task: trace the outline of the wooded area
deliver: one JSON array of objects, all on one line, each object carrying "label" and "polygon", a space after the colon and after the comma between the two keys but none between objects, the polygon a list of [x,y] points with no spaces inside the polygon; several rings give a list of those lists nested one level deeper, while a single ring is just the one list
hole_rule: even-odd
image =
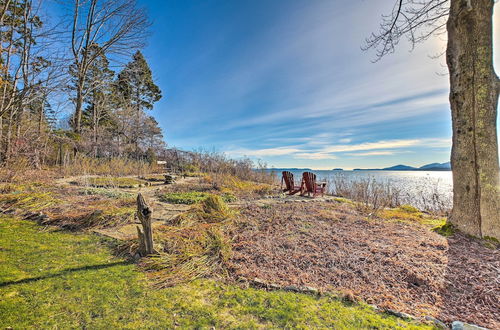
[{"label": "wooded area", "polygon": [[140,50],[146,40],[149,24],[145,11],[138,7],[135,0],[79,0],[60,2],[44,2],[36,0],[0,0],[0,163],[5,164],[19,161],[28,166],[38,168],[44,165],[65,165],[77,156],[100,158],[125,157],[136,159],[150,158],[165,147],[162,131],[157,122],[148,112],[162,96],[147,62]]}]

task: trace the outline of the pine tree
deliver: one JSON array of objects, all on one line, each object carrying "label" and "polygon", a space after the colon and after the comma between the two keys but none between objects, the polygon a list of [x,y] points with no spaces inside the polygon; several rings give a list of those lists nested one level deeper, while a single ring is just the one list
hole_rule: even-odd
[{"label": "pine tree", "polygon": [[159,87],[154,83],[152,73],[147,62],[141,52],[137,51],[134,55],[132,61],[128,63],[118,76],[117,86],[119,97],[119,102],[122,108],[128,108],[133,120],[132,131],[129,137],[129,141],[134,147],[135,156],[139,158],[139,140],[144,138],[144,130],[145,124],[149,119],[145,114],[145,110],[151,110],[155,102],[161,99],[162,96]]}]

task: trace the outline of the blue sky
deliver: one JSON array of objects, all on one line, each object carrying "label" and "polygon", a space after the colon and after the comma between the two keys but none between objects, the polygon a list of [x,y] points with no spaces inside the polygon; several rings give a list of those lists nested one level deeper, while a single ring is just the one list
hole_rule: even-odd
[{"label": "blue sky", "polygon": [[[372,64],[374,53],[360,51],[364,38],[377,29],[381,14],[389,12],[392,1],[382,0],[251,0],[216,1],[140,0],[141,4],[147,8],[153,21],[151,37],[144,52],[153,70],[155,80],[162,90],[164,98],[156,104],[153,113],[163,128],[168,145],[190,150],[201,148],[225,152],[232,157],[248,156],[254,159],[261,159],[274,167],[307,167],[317,169],[369,167],[382,167],[401,163],[417,166],[432,162],[444,162],[449,160],[451,140],[451,122],[448,101],[448,78],[444,57],[432,58],[445,50],[445,35],[428,40],[411,52],[408,43],[401,42],[396,53]],[[499,21],[498,9],[494,20]]]}]

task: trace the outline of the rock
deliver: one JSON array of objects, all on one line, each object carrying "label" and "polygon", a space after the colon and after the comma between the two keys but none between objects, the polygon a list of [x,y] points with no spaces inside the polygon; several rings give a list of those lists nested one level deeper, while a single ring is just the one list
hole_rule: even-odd
[{"label": "rock", "polygon": [[468,324],[460,321],[453,321],[452,324],[451,329],[454,330],[489,330],[486,328],[475,325]]},{"label": "rock", "polygon": [[449,327],[443,322],[431,316],[425,316],[425,320],[433,323],[437,326],[442,329],[448,329]]},{"label": "rock", "polygon": [[414,320],[415,318],[415,317],[409,314],[403,312],[399,312],[394,310],[389,309],[385,309],[386,313],[390,314],[403,319],[410,320]]},{"label": "rock", "polygon": [[301,288],[301,291],[305,293],[308,293],[318,295],[320,294],[319,290],[317,288],[306,286],[305,286]]},{"label": "rock", "polygon": [[288,291],[295,292],[299,292],[301,291],[299,287],[291,285],[292,286],[285,286],[283,289],[283,290]]},{"label": "rock", "polygon": [[258,286],[262,287],[266,287],[267,285],[267,283],[263,280],[258,278],[254,278],[252,281],[252,284]]}]

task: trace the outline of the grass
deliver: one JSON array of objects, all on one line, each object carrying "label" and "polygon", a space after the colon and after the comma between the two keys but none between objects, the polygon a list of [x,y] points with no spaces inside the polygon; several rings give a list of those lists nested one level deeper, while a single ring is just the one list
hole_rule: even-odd
[{"label": "grass", "polygon": [[422,212],[418,209],[410,205],[402,205],[396,208],[384,209],[378,211],[377,214],[380,218],[405,222],[416,223],[432,227],[442,226],[446,223],[446,218],[432,216],[428,214]]},{"label": "grass", "polygon": [[269,184],[263,183],[259,183],[247,180],[242,180],[236,176],[227,174],[219,175],[207,174],[204,178],[206,182],[213,185],[222,192],[227,193],[241,197],[249,197],[260,196],[260,197],[268,195],[276,194],[277,191],[275,187]]},{"label": "grass", "polygon": [[76,181],[72,183],[83,186],[87,186],[101,188],[129,188],[140,187],[145,183],[142,181],[134,178],[120,177],[83,177]]},{"label": "grass", "polygon": [[432,328],[408,322],[389,315],[377,313],[367,306],[345,303],[332,296],[318,297],[283,291],[268,292],[255,289],[244,289],[210,280],[200,280],[166,289],[154,290],[150,288],[143,273],[138,271],[135,265],[113,256],[108,243],[93,235],[43,231],[33,223],[9,217],[0,217],[0,327],[20,329],[39,328],[83,328],[98,329],[121,328],[292,328],[331,327],[339,329],[398,329]]},{"label": "grass", "polygon": [[446,222],[433,228],[433,232],[434,231],[439,234],[446,237],[452,236],[456,231],[456,228],[450,222]]},{"label": "grass", "polygon": [[134,194],[126,192],[111,189],[105,188],[96,188],[88,187],[90,188],[85,188],[78,192],[83,195],[95,195],[102,196],[110,198],[127,199],[129,199],[134,198]]},{"label": "grass", "polygon": [[[213,194],[205,192],[191,191],[189,192],[176,192],[164,193],[159,196],[160,201],[176,204],[185,204],[190,205],[199,203],[205,200]],[[237,199],[231,194],[227,193],[222,195],[223,200],[226,202],[231,202]]]}]

